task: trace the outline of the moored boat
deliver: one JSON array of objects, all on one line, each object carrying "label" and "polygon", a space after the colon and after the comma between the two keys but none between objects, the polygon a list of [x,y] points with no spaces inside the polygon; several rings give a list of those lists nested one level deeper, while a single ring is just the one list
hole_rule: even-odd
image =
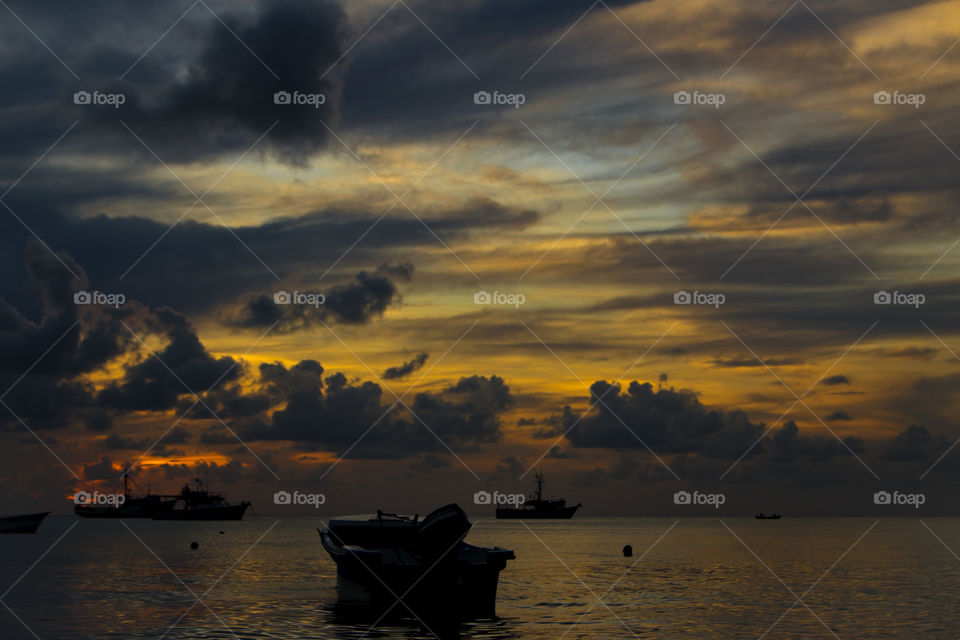
[{"label": "moored boat", "polygon": [[105,504],[88,504],[86,500],[80,501],[81,495],[89,499],[90,494],[86,492],[78,492],[74,497],[74,511],[78,516],[86,518],[149,518],[159,513],[171,511],[175,504],[177,497],[154,494],[148,491],[144,493],[136,493],[131,490],[131,485],[137,488],[135,483],[126,472],[122,475],[123,485],[123,491],[120,498],[115,503]]},{"label": "moored boat", "polygon": [[571,519],[576,512],[582,505],[566,506],[566,501],[562,499],[549,500],[543,498],[543,474],[539,472],[536,477],[537,488],[536,493],[528,498],[520,505],[516,507],[497,507],[496,512],[496,519]]},{"label": "moored boat", "polygon": [[464,538],[472,526],[463,510],[454,503],[436,510],[423,518],[379,512],[372,516],[356,516],[333,519],[320,533],[322,545],[337,565],[337,587],[342,601],[378,607],[397,607],[400,613],[412,612],[414,616],[445,615],[494,616],[499,574],[515,556],[513,551],[497,547],[481,547],[464,542]]},{"label": "moored boat", "polygon": [[766,515],[762,512],[755,516],[755,519],[762,520],[777,520],[781,519],[781,514],[774,514]]},{"label": "moored boat", "polygon": [[37,529],[43,521],[51,512],[42,512],[38,513],[6,516],[0,516],[0,533],[35,533]]},{"label": "moored boat", "polygon": [[185,485],[175,500],[177,506],[166,511],[153,514],[152,519],[157,520],[223,521],[228,520],[241,520],[246,510],[252,503],[245,501],[231,505],[222,495],[210,493],[200,479],[196,479],[194,487]]}]

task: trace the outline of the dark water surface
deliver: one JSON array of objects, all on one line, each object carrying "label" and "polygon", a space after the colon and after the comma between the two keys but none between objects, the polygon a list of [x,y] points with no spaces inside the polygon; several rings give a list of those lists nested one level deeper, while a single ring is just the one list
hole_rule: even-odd
[{"label": "dark water surface", "polygon": [[[0,602],[0,639],[228,638],[253,639],[408,638],[810,638],[957,638],[960,633],[960,561],[945,545],[960,550],[960,519],[857,519],[804,518],[763,521],[748,519],[581,518],[566,522],[477,521],[468,541],[513,548],[518,556],[501,575],[497,619],[455,624],[388,619],[371,628],[377,615],[336,607],[335,570],[315,532],[322,519],[303,517],[253,517],[241,522],[207,523],[75,520],[72,516],[52,516],[35,536],[0,536]],[[620,555],[624,544],[633,545],[634,558]]]}]

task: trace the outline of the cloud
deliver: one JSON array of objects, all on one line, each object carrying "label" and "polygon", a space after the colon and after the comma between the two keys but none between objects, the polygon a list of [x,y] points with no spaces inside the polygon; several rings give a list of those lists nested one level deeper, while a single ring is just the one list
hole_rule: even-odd
[{"label": "cloud", "polygon": [[422,368],[428,358],[428,354],[424,352],[418,354],[412,359],[403,363],[401,366],[389,367],[383,374],[383,379],[388,380],[401,379]]},{"label": "cloud", "polygon": [[173,408],[183,394],[199,394],[221,382],[231,382],[240,376],[239,362],[228,356],[217,358],[211,356],[199,339],[193,327],[184,316],[164,307],[155,313],[157,331],[165,335],[168,341],[165,348],[148,356],[141,362],[127,368],[121,380],[109,383],[98,395],[98,400],[106,406],[127,411],[160,411]]},{"label": "cloud", "polygon": [[938,459],[940,454],[950,446],[950,442],[942,436],[931,434],[925,426],[919,425],[911,425],[892,439],[884,448],[882,455],[885,460],[901,462],[930,461]]},{"label": "cloud", "polygon": [[687,390],[661,389],[655,391],[650,383],[631,382],[624,393],[619,385],[600,380],[593,383],[590,389],[590,402],[597,407],[581,419],[567,405],[559,416],[553,416],[553,427],[538,435],[545,438],[563,434],[572,446],[580,448],[602,448],[631,449],[644,448],[644,443],[658,453],[698,452],[711,457],[736,458],[760,437],[764,425],[752,423],[742,410],[727,412],[709,409],[702,405],[694,392]]},{"label": "cloud", "polygon": [[[175,61],[182,71],[165,75],[178,81],[168,85],[159,80],[157,70],[134,69],[128,83],[116,86],[129,96],[121,115],[96,111],[105,130],[120,117],[162,157],[177,161],[194,161],[231,152],[240,154],[269,129],[261,144],[283,162],[296,166],[304,165],[325,146],[330,135],[326,125],[337,125],[340,86],[337,74],[320,77],[342,55],[346,24],[344,11],[339,4],[328,0],[284,1],[261,3],[262,13],[252,18],[226,13],[220,21],[212,18],[201,36],[203,47],[193,59]],[[322,104],[275,103],[275,93],[323,95]]]},{"label": "cloud", "polygon": [[312,296],[323,295],[323,299],[316,298],[316,303],[300,303],[296,298],[297,292],[283,292],[284,299],[291,298],[287,303],[281,304],[276,301],[276,294],[259,294],[247,300],[241,308],[224,316],[222,321],[225,325],[241,329],[255,329],[262,330],[275,325],[274,330],[279,333],[288,333],[308,329],[326,322],[337,322],[356,325],[363,324],[375,317],[382,316],[386,309],[399,299],[397,288],[387,277],[369,274],[363,270],[356,275],[356,282],[332,287],[325,292],[308,292]]},{"label": "cloud", "polygon": [[841,409],[833,412],[826,417],[826,421],[850,421],[853,419],[846,411]]},{"label": "cloud", "polygon": [[828,386],[833,386],[842,384],[849,385],[851,380],[845,375],[833,375],[822,380],[821,383]]},{"label": "cloud", "polygon": [[381,386],[372,382],[350,382],[341,372],[325,376],[322,366],[312,361],[302,361],[289,369],[281,363],[261,364],[261,382],[279,407],[269,415],[260,415],[240,422],[240,435],[247,441],[285,440],[306,451],[319,449],[347,453],[353,458],[381,458],[402,457],[417,453],[446,452],[448,447],[461,451],[475,449],[479,444],[496,442],[501,436],[501,414],[512,405],[513,397],[501,377],[463,376],[457,383],[437,392],[423,392],[416,395],[410,406],[411,411],[385,405]]}]

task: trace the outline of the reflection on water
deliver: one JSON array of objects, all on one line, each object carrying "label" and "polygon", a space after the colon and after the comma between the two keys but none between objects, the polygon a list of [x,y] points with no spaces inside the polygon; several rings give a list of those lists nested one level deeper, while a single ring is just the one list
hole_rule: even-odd
[{"label": "reflection on water", "polygon": [[[774,623],[770,638],[868,638],[953,638],[960,627],[960,563],[916,519],[884,519],[828,573],[824,574],[874,521],[861,519],[788,519],[772,522],[737,519],[725,520],[743,544],[715,519],[683,519],[647,556],[643,554],[674,522],[666,519],[581,518],[573,521],[529,523],[536,537],[519,522],[479,520],[469,538],[473,543],[514,548],[518,557],[502,572],[496,618],[458,622],[406,615],[400,606],[381,619],[380,612],[336,603],[335,568],[320,546],[314,518],[284,518],[256,545],[275,520],[255,517],[242,522],[198,523],[82,520],[29,572],[23,575],[75,521],[72,516],[53,516],[35,536],[0,537],[0,593],[12,612],[0,607],[0,638],[14,640],[36,638],[17,618],[41,638],[88,639],[190,638],[290,639],[373,638],[447,639],[570,638],[760,637]],[[960,550],[960,519],[934,519],[926,523],[950,546]],[[621,557],[624,543],[634,546],[634,558]],[[811,591],[797,604],[795,595]]]}]

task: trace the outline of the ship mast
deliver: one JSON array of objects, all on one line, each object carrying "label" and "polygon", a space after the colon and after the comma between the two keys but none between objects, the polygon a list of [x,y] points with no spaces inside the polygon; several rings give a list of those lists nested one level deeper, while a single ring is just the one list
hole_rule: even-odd
[{"label": "ship mast", "polygon": [[538,472],[536,476],[537,487],[537,491],[536,498],[539,503],[542,499],[542,487],[543,477],[542,472]]}]

